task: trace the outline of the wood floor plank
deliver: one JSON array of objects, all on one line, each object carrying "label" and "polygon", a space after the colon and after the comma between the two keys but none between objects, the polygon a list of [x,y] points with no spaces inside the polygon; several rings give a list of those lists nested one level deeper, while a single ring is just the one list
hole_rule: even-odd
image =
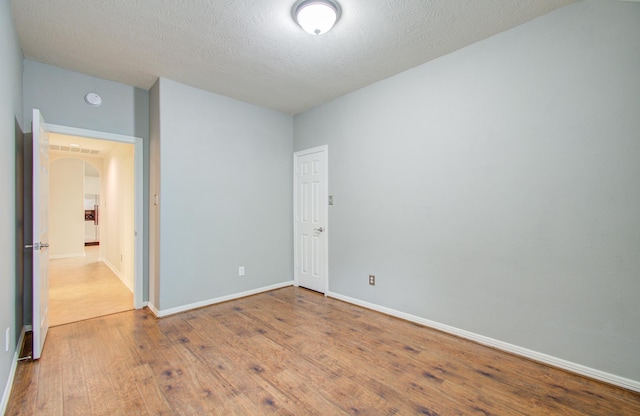
[{"label": "wood floor plank", "polygon": [[[207,404],[200,401],[198,397],[201,391],[193,376],[191,367],[193,363],[190,357],[185,355],[181,347],[172,344],[164,337],[163,333],[155,331],[153,327],[145,326],[156,340],[163,339],[154,346],[141,351],[143,362],[149,362],[154,377],[157,381],[159,389],[175,413],[190,415],[206,414]],[[163,329],[168,332],[168,323],[172,318],[168,321],[161,322]],[[148,359],[150,354],[154,355],[152,359]]]},{"label": "wood floor plank", "polygon": [[55,334],[50,334],[46,342],[39,364],[39,370],[38,374],[39,378],[36,400],[36,414],[51,415],[64,415],[64,401],[62,387],[62,362],[61,358],[63,349],[63,342],[57,342]]},{"label": "wood floor plank", "polygon": [[69,363],[66,365],[62,365],[62,384],[64,415],[85,415],[90,406],[86,380],[83,366],[78,363],[77,346],[74,341],[81,339],[81,334],[78,333],[78,327],[72,326],[64,329],[68,332],[64,336],[64,342],[62,343],[61,360],[62,363]]},{"label": "wood floor plank", "polygon": [[[259,375],[264,372],[265,361],[254,355],[252,361],[248,363],[236,354],[242,351],[238,345],[228,340],[235,333],[229,328],[227,335],[219,338],[216,344],[216,349],[219,353],[215,359],[209,360],[209,354],[202,355],[202,351],[194,350],[194,354],[215,374],[229,386],[234,386],[235,390],[247,399],[257,414],[271,414],[281,410],[288,400],[281,392],[271,390],[269,384],[264,382],[264,378]],[[191,335],[192,339],[201,343],[206,341],[198,338],[201,332],[196,329]],[[225,333],[224,328],[218,328],[218,333]]]},{"label": "wood floor plank", "polygon": [[132,369],[133,377],[133,383],[144,402],[147,414],[158,415],[170,415],[174,413],[173,410],[160,389],[158,381],[154,375],[149,365],[144,364],[133,367]]},{"label": "wood floor plank", "polygon": [[[267,402],[270,407],[277,407],[283,405],[291,410],[298,409],[304,409],[305,414],[313,415],[340,414],[340,410],[322,397],[315,394],[301,395],[296,387],[314,381],[306,377],[310,374],[305,372],[301,378],[299,373],[295,379],[291,378],[286,384],[284,374],[287,369],[300,363],[290,350],[264,336],[258,336],[248,339],[244,338],[228,339],[218,346],[225,356],[231,356],[238,351],[251,355],[252,361],[248,363],[249,370],[248,372],[253,380],[247,387],[239,387],[244,390],[263,391],[269,393],[271,397],[263,398],[262,402]],[[232,370],[223,373],[229,378],[229,382],[239,386],[247,386],[247,380],[235,378],[239,372],[229,368],[230,363],[220,365],[214,365],[211,371],[218,371],[226,369]],[[270,377],[270,374],[277,374],[277,377]],[[259,335],[265,335],[261,331]]]},{"label": "wood floor plank", "polygon": [[81,361],[87,375],[87,389],[89,393],[91,414],[97,415],[118,414],[123,414],[127,409],[117,393],[120,387],[114,383],[112,376],[117,365],[113,356],[110,355],[110,350],[107,344],[109,337],[104,333],[111,330],[107,325],[100,325],[97,320],[79,322],[73,326],[80,326],[81,331],[92,334],[92,339],[77,344]]},{"label": "wood floor plank", "polygon": [[86,256],[49,260],[49,326],[56,326],[129,310],[133,309],[133,294],[105,263],[99,260],[99,246],[85,247]]},{"label": "wood floor plank", "polygon": [[8,405],[5,416],[29,415],[36,414],[36,406],[39,377],[39,362],[28,361],[24,361],[19,363],[15,376],[15,380],[22,380],[23,385],[19,388],[14,388],[12,392],[11,400]]},{"label": "wood floor plank", "polygon": [[52,328],[40,362],[20,363],[7,415],[83,414],[100,415],[124,414],[153,415],[393,415],[449,415],[468,414],[491,415],[640,415],[640,394],[595,381],[408,322],[331,299],[303,289],[291,287],[158,319],[145,310],[126,312]]}]

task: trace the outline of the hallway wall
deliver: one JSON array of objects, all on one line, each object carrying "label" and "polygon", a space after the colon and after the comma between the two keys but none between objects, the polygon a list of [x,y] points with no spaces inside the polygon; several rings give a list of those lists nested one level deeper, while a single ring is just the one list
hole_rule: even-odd
[{"label": "hallway wall", "polygon": [[62,158],[50,161],[49,214],[49,224],[50,254],[51,258],[84,256],[84,209],[83,205],[84,199],[84,161],[71,158]]},{"label": "hallway wall", "polygon": [[101,204],[102,209],[101,214],[101,233],[104,259],[114,268],[115,268],[131,291],[134,287],[134,172],[133,145],[120,143],[115,145],[113,149],[104,157],[103,166],[103,188]]}]

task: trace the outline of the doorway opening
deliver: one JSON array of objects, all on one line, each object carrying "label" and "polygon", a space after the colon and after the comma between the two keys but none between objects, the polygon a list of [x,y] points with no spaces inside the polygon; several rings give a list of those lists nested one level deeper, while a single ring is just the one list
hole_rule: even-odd
[{"label": "doorway opening", "polygon": [[85,247],[90,246],[98,246],[100,243],[100,232],[99,228],[100,222],[100,171],[90,163],[85,160],[84,167],[84,219],[85,223],[84,242]]},{"label": "doorway opening", "polygon": [[[34,108],[32,126],[32,149],[29,168],[25,166],[24,172],[30,176],[30,180],[25,180],[25,187],[30,184],[29,192],[25,191],[25,200],[27,195],[33,196],[29,202],[25,202],[25,213],[29,212],[32,229],[24,231],[32,236],[32,244],[25,244],[24,249],[31,249],[32,279],[31,293],[32,323],[32,356],[34,360],[39,359],[43,350],[49,326],[49,257],[50,253],[49,224],[49,202],[50,168],[49,157],[51,151],[49,137],[52,133],[74,136],[76,141],[82,138],[133,144],[133,150],[133,176],[132,193],[126,193],[133,202],[133,214],[125,224],[126,230],[133,235],[132,241],[128,240],[133,252],[130,262],[133,266],[133,308],[138,309],[146,306],[143,300],[144,293],[143,268],[143,142],[141,138],[50,124],[46,124],[39,110]],[[68,147],[82,147],[76,144]],[[105,207],[110,205],[105,202]]]},{"label": "doorway opening", "polygon": [[49,234],[50,244],[49,267],[49,325],[54,326],[134,309],[134,295],[134,145],[131,144],[49,132],[50,166],[49,205]]}]

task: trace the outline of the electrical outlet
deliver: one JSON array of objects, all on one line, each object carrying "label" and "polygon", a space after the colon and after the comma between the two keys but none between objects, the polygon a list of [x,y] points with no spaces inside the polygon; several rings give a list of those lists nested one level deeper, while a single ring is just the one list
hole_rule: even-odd
[{"label": "electrical outlet", "polygon": [[245,276],[245,268],[244,266],[240,266],[238,269],[238,276]]},{"label": "electrical outlet", "polygon": [[10,343],[10,327],[7,327],[5,333],[5,351],[7,352],[9,351]]},{"label": "electrical outlet", "polygon": [[374,286],[375,286],[375,275],[369,275],[369,285]]}]

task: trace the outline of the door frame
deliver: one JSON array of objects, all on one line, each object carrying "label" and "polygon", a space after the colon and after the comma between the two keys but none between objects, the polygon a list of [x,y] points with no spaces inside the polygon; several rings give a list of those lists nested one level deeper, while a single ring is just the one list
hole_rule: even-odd
[{"label": "door frame", "polygon": [[[328,187],[328,171],[329,167],[328,160],[328,145],[321,145],[321,146],[294,152],[293,157],[293,216],[294,266],[294,286],[299,287],[298,258],[299,250],[298,227],[296,215],[296,211],[298,202],[298,176],[296,170],[298,158],[307,155],[317,153],[324,153],[325,161],[325,168],[323,176],[323,181],[324,195],[329,198]],[[329,227],[328,220],[328,199],[325,203],[327,207],[324,211],[323,223],[325,224],[324,252],[324,269],[325,273],[324,292],[325,297],[329,292],[329,265],[328,256]]]},{"label": "door frame", "polygon": [[122,135],[53,124],[47,123],[47,130],[52,133],[64,134],[84,137],[92,139],[112,141],[134,145],[134,289],[133,293],[134,303],[133,308],[140,309],[147,305],[143,298],[144,294],[143,260],[144,250],[143,252],[144,226],[143,221],[144,217],[143,210],[143,139],[138,137]]}]

